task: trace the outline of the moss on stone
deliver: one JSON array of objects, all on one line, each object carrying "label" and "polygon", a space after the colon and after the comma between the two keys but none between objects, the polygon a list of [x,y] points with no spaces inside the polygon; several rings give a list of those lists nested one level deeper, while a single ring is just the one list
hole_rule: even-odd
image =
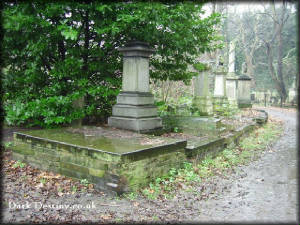
[{"label": "moss on stone", "polygon": [[105,171],[104,170],[100,170],[91,168],[89,168],[89,174],[93,176],[99,177],[103,177],[105,175]]},{"label": "moss on stone", "polygon": [[30,144],[22,143],[24,144],[20,144],[14,145],[10,148],[15,152],[26,155],[34,155],[35,153],[35,151],[31,148]]},{"label": "moss on stone", "polygon": [[78,172],[85,174],[89,174],[89,168],[87,167],[81,166],[76,164],[64,162],[60,162],[60,168],[63,168]]}]

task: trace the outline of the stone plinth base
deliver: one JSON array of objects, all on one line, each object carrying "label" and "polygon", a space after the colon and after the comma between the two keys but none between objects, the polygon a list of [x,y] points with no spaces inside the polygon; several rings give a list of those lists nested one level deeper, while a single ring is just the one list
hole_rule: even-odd
[{"label": "stone plinth base", "polygon": [[238,100],[238,107],[241,108],[252,108],[252,105],[251,100]]},{"label": "stone plinth base", "polygon": [[226,108],[227,108],[229,104],[228,99],[227,97],[223,96],[217,97],[219,96],[214,96],[213,99],[213,110],[215,113],[219,113],[223,111],[225,107]]},{"label": "stone plinth base", "polygon": [[213,113],[213,104],[211,98],[212,97],[206,96],[197,96],[193,98],[193,105],[197,108],[198,108],[200,115],[205,116],[214,114]]},{"label": "stone plinth base", "polygon": [[237,100],[232,99],[228,99],[229,104],[232,109],[238,109],[238,105]]},{"label": "stone plinth base", "polygon": [[142,133],[146,133],[151,132],[154,130],[162,128],[162,121],[160,117],[142,118],[135,118],[117,117],[113,116],[108,118],[108,122],[109,126],[123,129],[136,131]]},{"label": "stone plinth base", "polygon": [[147,92],[120,92],[118,96],[117,97],[117,104],[134,105],[153,105],[154,103],[154,97],[151,93]]},{"label": "stone plinth base", "polygon": [[108,125],[112,127],[129,130],[135,131],[141,133],[145,133],[162,128],[162,123],[161,118],[157,116],[157,108],[154,104],[154,98],[152,94],[147,92],[146,93],[136,92],[121,92],[117,97],[117,104],[113,106],[112,113],[112,117],[108,118]]},{"label": "stone plinth base", "polygon": [[114,116],[121,117],[134,118],[149,117],[156,116],[157,114],[157,107],[153,105],[137,106],[127,105],[117,104],[113,106],[112,113]]}]

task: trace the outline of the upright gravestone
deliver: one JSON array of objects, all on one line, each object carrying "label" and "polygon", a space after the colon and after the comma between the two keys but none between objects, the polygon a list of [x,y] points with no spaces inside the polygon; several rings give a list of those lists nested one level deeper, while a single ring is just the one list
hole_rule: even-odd
[{"label": "upright gravestone", "polygon": [[205,70],[207,71],[201,71],[199,75],[194,78],[194,91],[193,104],[199,111],[201,115],[212,115],[213,113],[213,107],[211,97],[209,91],[209,81],[208,76],[209,70]]},{"label": "upright gravestone", "polygon": [[250,77],[246,75],[247,70],[245,62],[244,62],[242,66],[242,74],[238,79],[238,107],[241,108],[247,108],[252,107],[251,100],[250,91],[251,83],[251,79]]},{"label": "upright gravestone", "polygon": [[228,100],[226,94],[226,73],[224,65],[224,62],[219,58],[217,65],[217,67],[215,73],[214,91],[213,102],[213,111],[219,113],[222,109],[223,108],[228,106]]},{"label": "upright gravestone", "polygon": [[234,108],[237,108],[237,77],[235,73],[235,47],[234,42],[230,42],[229,53],[228,67],[228,71],[226,79],[226,93],[228,100],[229,104]]},{"label": "upright gravestone", "polygon": [[117,104],[113,106],[112,113],[112,117],[108,117],[108,126],[130,130],[143,133],[148,132],[162,128],[162,122],[161,118],[157,116],[157,108],[154,104],[154,96],[150,93],[149,82],[149,57],[155,50],[150,49],[148,44],[140,41],[130,41],[123,48],[119,48],[119,50],[123,55],[123,67],[122,90],[117,97]]}]

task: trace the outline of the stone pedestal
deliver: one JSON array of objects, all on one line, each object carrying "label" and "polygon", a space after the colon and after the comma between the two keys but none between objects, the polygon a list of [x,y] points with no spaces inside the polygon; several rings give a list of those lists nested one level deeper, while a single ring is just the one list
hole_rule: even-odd
[{"label": "stone pedestal", "polygon": [[226,78],[226,95],[228,99],[229,105],[230,103],[231,108],[237,109],[238,108],[237,101],[237,77],[235,73],[235,45],[234,41],[231,41],[229,45],[229,49],[228,68],[228,72]]},{"label": "stone pedestal", "polygon": [[193,99],[193,105],[198,109],[201,116],[205,116],[212,115],[213,113],[213,105],[212,100],[210,96],[195,96]]},{"label": "stone pedestal", "polygon": [[193,105],[197,108],[198,108],[200,114],[203,115],[212,115],[213,113],[213,107],[211,97],[209,93],[208,72],[209,71],[204,71],[194,78],[194,90]]},{"label": "stone pedestal", "polygon": [[226,96],[214,96],[213,99],[213,111],[217,113],[221,113],[225,110],[224,109],[228,108],[229,102]]},{"label": "stone pedestal", "polygon": [[233,74],[229,74],[226,79],[226,93],[228,100],[229,103],[231,107],[236,109],[238,108],[237,99],[237,79]]},{"label": "stone pedestal", "polygon": [[117,104],[113,106],[112,113],[112,117],[108,117],[108,125],[114,127],[144,133],[162,128],[162,123],[161,118],[157,116],[157,109],[154,103],[154,96],[150,93],[149,84],[149,57],[155,50],[150,49],[147,43],[136,41],[131,41],[124,47],[118,50],[123,53],[124,57],[123,62],[123,67],[122,90],[117,97]]},{"label": "stone pedestal", "polygon": [[252,107],[251,100],[250,91],[251,79],[252,78],[248,77],[245,73],[238,78],[238,99],[238,107],[241,108],[250,108]]},{"label": "stone pedestal", "polygon": [[226,72],[224,71],[222,67],[216,71],[215,80],[214,92],[213,103],[213,110],[214,112],[218,112],[222,111],[222,108],[224,108],[228,107],[228,99],[226,95],[226,75],[225,77]]},{"label": "stone pedestal", "polygon": [[225,75],[223,73],[219,72],[220,73],[216,73],[215,78],[214,95],[214,97],[222,97],[226,96],[226,92],[225,79]]}]

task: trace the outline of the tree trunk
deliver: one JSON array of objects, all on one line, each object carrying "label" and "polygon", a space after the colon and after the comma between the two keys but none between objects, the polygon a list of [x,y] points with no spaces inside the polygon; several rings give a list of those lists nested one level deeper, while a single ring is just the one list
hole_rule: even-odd
[{"label": "tree trunk", "polygon": [[266,44],[267,53],[268,59],[268,65],[272,80],[274,81],[275,87],[276,89],[280,95],[281,97],[281,88],[279,84],[279,82],[276,75],[273,64],[273,53],[269,42],[264,43]]},{"label": "tree trunk", "polygon": [[[282,33],[280,29],[280,32],[278,34],[278,47],[277,70],[277,75],[279,82],[279,83],[281,90],[280,95],[281,93],[281,101],[284,102],[285,102],[287,97],[287,93],[285,85],[283,80],[282,67],[283,50],[283,46]],[[282,107],[282,102],[281,105]]]}]

